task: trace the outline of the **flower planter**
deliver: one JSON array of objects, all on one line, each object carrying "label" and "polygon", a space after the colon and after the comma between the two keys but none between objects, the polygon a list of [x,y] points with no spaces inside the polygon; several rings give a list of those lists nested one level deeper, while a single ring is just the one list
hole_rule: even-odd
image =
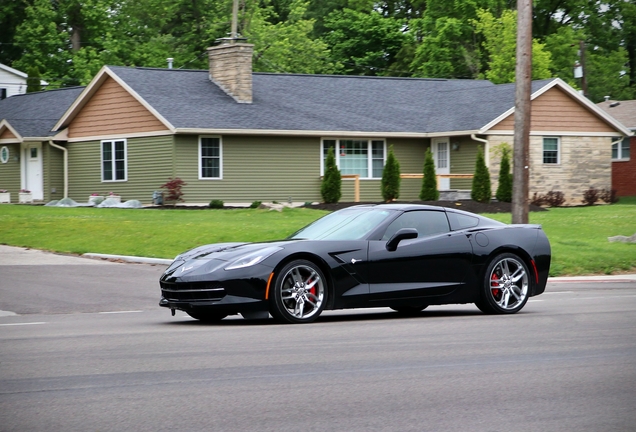
[{"label": "flower planter", "polygon": [[88,203],[92,203],[92,204],[96,205],[100,203],[104,200],[104,196],[95,195],[91,195],[88,199]]},{"label": "flower planter", "polygon": [[121,203],[121,196],[117,195],[109,195],[104,198],[108,199],[112,199],[116,201],[117,203]]},{"label": "flower planter", "polygon": [[32,203],[33,201],[32,193],[30,192],[20,192],[19,195],[19,203]]},{"label": "flower planter", "polygon": [[10,203],[11,201],[11,196],[10,192],[3,192],[1,193],[0,194],[0,203]]}]

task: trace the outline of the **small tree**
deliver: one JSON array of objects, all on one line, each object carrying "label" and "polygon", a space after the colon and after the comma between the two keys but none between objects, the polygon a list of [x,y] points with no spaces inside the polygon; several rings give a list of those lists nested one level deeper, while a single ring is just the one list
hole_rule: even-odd
[{"label": "small tree", "polygon": [[421,191],[419,196],[422,201],[437,201],[439,198],[439,192],[437,188],[437,179],[435,171],[435,166],[431,150],[428,148],[425,155],[424,170],[423,174],[424,174]]},{"label": "small tree", "polygon": [[392,201],[399,198],[399,192],[401,180],[400,175],[400,165],[394,155],[392,144],[389,148],[387,159],[383,171],[381,183],[381,190],[383,198],[386,202]]},{"label": "small tree", "polygon": [[341,197],[341,175],[336,163],[333,147],[329,147],[325,165],[324,175],[321,187],[321,193],[324,203],[337,203]]},{"label": "small tree", "polygon": [[41,83],[40,74],[39,70],[37,66],[33,66],[29,68],[27,73],[28,77],[27,78],[27,93],[38,92],[42,90]]},{"label": "small tree", "polygon": [[181,179],[177,177],[175,178],[169,178],[169,181],[161,186],[162,189],[166,189],[167,195],[165,198],[166,201],[173,201],[174,208],[178,202],[184,201],[182,187],[188,185]]},{"label": "small tree", "polygon": [[510,152],[509,148],[503,148],[499,175],[499,181],[496,193],[495,195],[498,201],[503,202],[511,202],[512,200],[513,177],[510,168]]},{"label": "small tree", "polygon": [[485,163],[483,151],[480,147],[477,155],[475,173],[473,178],[471,196],[474,201],[485,203],[490,203],[492,193],[491,188],[490,175]]}]

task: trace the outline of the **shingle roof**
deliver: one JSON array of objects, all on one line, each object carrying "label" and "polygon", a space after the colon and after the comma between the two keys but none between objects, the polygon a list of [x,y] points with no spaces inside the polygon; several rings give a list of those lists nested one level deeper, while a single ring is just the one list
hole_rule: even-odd
[{"label": "shingle roof", "polygon": [[607,100],[596,105],[605,111],[628,128],[632,130],[636,130],[636,100],[615,101],[611,100]]},{"label": "shingle roof", "polygon": [[15,130],[23,137],[46,137],[54,134],[50,131],[64,113],[81,93],[84,87],[67,88],[12,96],[0,101],[0,120],[6,119]]},{"label": "shingle roof", "polygon": [[[424,133],[477,130],[514,106],[514,84],[496,85],[484,80],[458,80],[375,77],[253,73],[253,104],[239,104],[210,81],[206,70],[182,70],[117,67],[108,67],[176,128],[278,130],[364,132],[401,132]],[[533,92],[546,85],[549,81],[533,82]]]}]

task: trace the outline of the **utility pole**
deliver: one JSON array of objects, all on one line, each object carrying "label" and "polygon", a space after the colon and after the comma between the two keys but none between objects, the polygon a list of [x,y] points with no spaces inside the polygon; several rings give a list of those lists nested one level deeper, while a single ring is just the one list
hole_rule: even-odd
[{"label": "utility pole", "polygon": [[532,0],[517,0],[517,11],[518,15],[517,28],[516,67],[515,105],[514,128],[513,180],[512,213],[512,223],[519,224],[528,224],[529,166],[529,144],[531,120],[531,94],[532,72]]},{"label": "utility pole", "polygon": [[232,41],[232,43],[236,42],[236,40],[238,37],[238,0],[233,0],[232,18],[231,25],[231,33],[230,37]]}]

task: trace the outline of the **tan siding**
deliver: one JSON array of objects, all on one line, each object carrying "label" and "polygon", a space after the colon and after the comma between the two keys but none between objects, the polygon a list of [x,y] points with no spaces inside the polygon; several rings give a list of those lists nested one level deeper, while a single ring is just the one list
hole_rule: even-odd
[{"label": "tan siding", "polygon": [[3,128],[2,132],[0,134],[0,139],[17,139],[15,135],[11,132],[11,130],[7,128]]},{"label": "tan siding", "polygon": [[69,127],[69,137],[73,138],[93,136],[103,136],[111,134],[119,134],[160,131],[167,129],[157,118],[115,81],[111,77],[107,79],[72,121]]},{"label": "tan siding", "polygon": [[[615,132],[613,128],[559,88],[554,87],[534,100],[531,108],[532,112],[531,131],[554,131],[589,132]],[[492,130],[514,130],[514,114],[512,114],[492,128]]]},{"label": "tan siding", "polygon": [[97,193],[104,194],[112,191],[122,196],[122,201],[134,199],[139,200],[145,204],[151,203],[153,191],[159,189],[173,173],[173,135],[156,137],[132,138],[127,140],[127,151],[128,177],[127,181],[101,182],[101,170],[100,141],[69,143],[69,164],[72,168],[69,174],[71,187],[69,193],[70,197],[79,202],[86,202],[90,193]]}]

